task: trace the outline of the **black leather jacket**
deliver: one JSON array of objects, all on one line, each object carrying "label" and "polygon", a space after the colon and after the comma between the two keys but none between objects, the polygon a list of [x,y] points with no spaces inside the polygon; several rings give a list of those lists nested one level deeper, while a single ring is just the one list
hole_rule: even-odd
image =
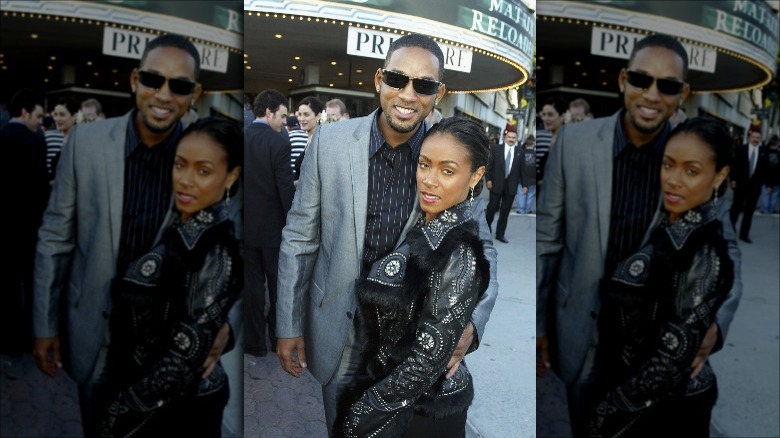
[{"label": "black leather jacket", "polygon": [[588,426],[591,436],[618,436],[635,434],[630,426],[647,410],[670,397],[696,395],[715,385],[715,376],[708,362],[696,378],[690,379],[691,365],[702,342],[733,282],[733,264],[728,254],[727,244],[722,235],[722,225],[716,218],[716,208],[711,201],[684,214],[672,223],[665,221],[655,229],[646,243],[638,252],[619,263],[602,296],[602,309],[599,316],[599,344],[597,348],[595,369],[599,388],[595,393],[595,411]]},{"label": "black leather jacket", "polygon": [[221,389],[227,384],[227,377],[220,363],[206,379],[201,379],[202,366],[221,327],[226,322],[228,313],[240,293],[243,282],[243,265],[226,207],[221,201],[197,213],[185,223],[180,223],[177,214],[173,223],[163,233],[150,252],[131,263],[123,277],[114,286],[114,302],[110,321],[111,337],[107,367],[111,376],[106,393],[108,408],[101,425],[101,433],[105,436],[132,436],[160,409],[183,395],[196,396],[209,394]]},{"label": "black leather jacket", "polygon": [[401,435],[415,411],[435,418],[465,412],[473,397],[473,387],[470,374],[463,362],[452,379],[444,379],[447,364],[453,353],[475,306],[489,282],[489,267],[484,255],[476,223],[471,220],[471,207],[465,201],[426,224],[421,220],[397,250],[374,264],[367,276],[357,286],[358,310],[355,330],[357,339],[363,346],[362,369],[365,373],[345,395],[348,411],[344,428],[347,437],[392,437]]}]

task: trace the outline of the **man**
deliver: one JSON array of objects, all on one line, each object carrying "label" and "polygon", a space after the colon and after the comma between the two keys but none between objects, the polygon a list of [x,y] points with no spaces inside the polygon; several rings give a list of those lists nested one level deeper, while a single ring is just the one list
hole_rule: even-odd
[{"label": "man", "polygon": [[[550,364],[567,386],[571,423],[575,437],[584,435],[587,406],[581,406],[581,393],[591,377],[593,357],[598,340],[596,326],[599,309],[599,289],[601,281],[611,275],[617,262],[639,249],[645,231],[649,229],[660,198],[660,168],[664,144],[670,130],[669,119],[688,94],[689,86],[684,82],[687,74],[687,54],[679,41],[664,35],[653,35],[636,42],[627,67],[620,71],[619,86],[624,95],[624,108],[613,116],[563,127],[557,137],[545,169],[545,190],[540,194],[537,218],[537,374],[544,375]],[[717,315],[717,323],[711,326],[692,366],[694,375],[699,372],[709,354],[722,346],[741,293],[740,256],[725,214],[725,203],[721,203],[720,215],[735,264],[734,287]]]},{"label": "man", "polygon": [[517,192],[520,176],[521,153],[520,149],[515,147],[517,143],[517,133],[513,131],[506,131],[504,138],[504,143],[496,145],[491,148],[491,153],[486,174],[486,186],[490,192],[490,199],[487,209],[486,218],[488,226],[492,226],[492,222],[496,211],[500,211],[496,230],[496,240],[505,243],[509,243],[505,236],[505,232],[511,207]]},{"label": "man", "polygon": [[81,103],[81,112],[82,116],[81,123],[87,123],[99,120],[105,120],[105,115],[103,111],[102,106],[98,100],[93,98],[91,98],[86,100]]},{"label": "man", "polygon": [[[293,173],[289,166],[290,160],[290,144],[286,136],[279,135],[287,118],[286,98],[276,90],[266,90],[257,95],[254,104],[255,121],[246,127],[244,137],[245,167],[252,170],[245,173],[245,221],[248,225],[245,230],[244,256],[246,269],[245,276],[245,354],[261,357],[267,355],[266,332],[266,323],[272,351],[276,349],[276,314],[278,262],[282,231],[294,196]],[[266,319],[265,308],[265,286],[267,282],[270,308]]]},{"label": "man", "polygon": [[534,135],[529,135],[526,139],[521,153],[520,172],[520,187],[518,195],[518,212],[521,214],[535,213],[536,175],[536,162],[535,139]]},{"label": "man", "polygon": [[761,199],[761,212],[765,214],[771,214],[776,213],[780,204],[780,139],[777,135],[773,135],[769,140],[766,147],[767,163],[766,178],[762,192]]},{"label": "man", "polygon": [[326,111],[328,122],[335,122],[344,120],[348,120],[350,117],[345,104],[339,99],[335,98],[326,102]]},{"label": "man", "polygon": [[767,168],[768,158],[767,149],[762,146],[762,139],[760,130],[756,128],[750,130],[748,137],[748,144],[739,147],[736,151],[731,172],[731,187],[734,191],[732,205],[730,211],[730,218],[735,231],[740,212],[743,216],[739,231],[739,239],[747,243],[753,243],[749,236],[752,220],[761,191],[762,186],[767,178]]},{"label": "man", "polygon": [[[38,227],[49,196],[48,176],[46,166],[46,144],[39,130],[42,122],[43,108],[43,97],[31,90],[19,90],[9,102],[10,120],[0,131],[0,144],[11,171],[4,172],[8,194],[8,205],[13,206],[8,217],[10,223],[7,230],[16,236],[20,236],[14,255],[6,260],[7,278],[0,322],[2,326],[0,350],[3,354],[18,355],[29,350],[31,336],[33,268]],[[23,188],[18,188],[19,182],[23,182]]]},{"label": "man", "polygon": [[575,123],[580,121],[589,120],[593,119],[593,114],[589,104],[586,100],[582,98],[578,98],[569,103],[569,122]]},{"label": "man", "polygon": [[[303,164],[300,182],[283,234],[279,266],[279,283],[277,312],[278,356],[284,370],[298,378],[306,367],[322,385],[328,430],[334,431],[337,399],[352,379],[361,353],[355,349],[353,318],[356,307],[354,283],[372,263],[392,251],[414,224],[420,213],[416,192],[417,157],[425,130],[424,119],[446,91],[444,84],[438,83],[443,75],[443,55],[438,45],[428,37],[412,34],[394,41],[388,52],[384,67],[375,73],[375,85],[380,97],[380,108],[368,116],[341,123],[322,125],[314,134]],[[448,366],[450,374],[454,373],[464,353],[477,347],[496,297],[495,266],[496,256],[485,222],[481,221],[481,235],[485,243],[485,253],[491,263],[491,284],[476,309]],[[476,218],[484,217],[482,202],[475,200]]]},{"label": "man", "polygon": [[[197,83],[200,60],[197,50],[191,42],[179,35],[164,35],[151,40],[146,46],[139,66],[130,74],[130,84],[135,97],[135,108],[124,116],[84,125],[74,129],[69,136],[60,159],[58,174],[40,230],[35,263],[34,302],[34,357],[39,368],[53,378],[63,366],[78,385],[83,427],[86,436],[97,436],[102,407],[94,404],[93,395],[105,373],[106,353],[109,339],[108,322],[111,310],[111,281],[123,273],[131,261],[149,250],[171,204],[172,182],[171,173],[176,145],[182,130],[180,120],[201,93],[201,85]],[[228,339],[229,328],[226,323],[205,364],[206,373],[210,373]],[[63,307],[66,315],[59,315]]]}]

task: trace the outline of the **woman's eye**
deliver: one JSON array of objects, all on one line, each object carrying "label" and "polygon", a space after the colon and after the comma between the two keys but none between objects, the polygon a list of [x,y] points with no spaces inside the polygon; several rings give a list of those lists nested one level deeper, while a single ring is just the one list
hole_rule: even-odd
[{"label": "woman's eye", "polygon": [[418,163],[419,168],[420,168],[424,169],[428,167],[427,163],[421,162]]},{"label": "woman's eye", "polygon": [[177,162],[174,163],[174,168],[176,169],[180,169],[184,166],[181,163]]},{"label": "woman's eye", "polygon": [[693,168],[689,169],[688,168],[687,173],[690,175],[696,175],[698,174],[698,170],[696,169],[691,169]]},{"label": "woman's eye", "polygon": [[445,169],[442,171],[444,174],[449,176],[454,174],[454,172],[450,169]]},{"label": "woman's eye", "polygon": [[201,175],[205,176],[209,175],[210,172],[206,169],[199,169],[198,173]]}]

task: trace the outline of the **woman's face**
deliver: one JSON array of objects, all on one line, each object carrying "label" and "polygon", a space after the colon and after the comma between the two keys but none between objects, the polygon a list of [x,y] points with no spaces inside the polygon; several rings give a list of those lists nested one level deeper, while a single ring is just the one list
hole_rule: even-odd
[{"label": "woman's face", "polygon": [[52,116],[55,122],[56,128],[63,132],[64,134],[68,134],[72,128],[76,120],[76,114],[71,114],[65,105],[56,105],[53,112],[52,111]]},{"label": "woman's face", "polygon": [[475,186],[484,173],[486,167],[482,166],[475,171],[471,171],[472,163],[468,155],[466,147],[449,134],[433,134],[425,139],[422,145],[416,174],[419,202],[428,222],[444,210],[454,206],[466,199],[469,192],[469,188]]},{"label": "woman's face", "polygon": [[563,125],[563,115],[557,112],[554,106],[549,104],[543,106],[541,116],[545,129],[554,133]]},{"label": "woman's face", "polygon": [[697,135],[690,133],[681,133],[670,138],[665,148],[661,172],[661,182],[664,206],[669,214],[669,218],[672,222],[689,210],[708,201],[711,197],[714,191],[722,182],[728,174],[729,170],[728,166],[716,172],[716,158],[713,149]]},{"label": "woman's face", "polygon": [[227,153],[212,137],[204,133],[196,132],[183,137],[178,145],[172,174],[176,207],[181,214],[181,218],[184,223],[195,213],[220,201],[235,181],[240,171],[240,166],[228,172]]},{"label": "woman's face", "polygon": [[298,109],[298,116],[300,128],[305,131],[310,135],[317,126],[317,121],[319,118],[319,114],[315,114],[312,110],[308,105],[300,105]]}]

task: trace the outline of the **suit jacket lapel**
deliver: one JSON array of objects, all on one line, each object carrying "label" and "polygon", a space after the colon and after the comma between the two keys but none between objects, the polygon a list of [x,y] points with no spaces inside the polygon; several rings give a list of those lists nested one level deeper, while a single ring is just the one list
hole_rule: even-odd
[{"label": "suit jacket lapel", "polygon": [[105,180],[109,182],[107,192],[110,215],[109,224],[111,236],[113,258],[118,259],[122,220],[124,186],[126,130],[132,111],[122,118],[110,128],[108,133],[109,141],[103,149],[105,164],[104,169],[106,173]]},{"label": "suit jacket lapel", "polygon": [[349,152],[352,180],[353,200],[354,209],[353,210],[355,226],[355,236],[356,252],[358,255],[358,264],[362,261],[364,249],[365,235],[367,223],[367,207],[369,163],[369,150],[370,144],[371,126],[376,116],[376,109],[362,123],[358,125],[352,135],[354,140],[354,144],[347,148]]},{"label": "suit jacket lapel", "polygon": [[614,133],[620,112],[612,116],[609,122],[602,124],[601,128],[596,134],[596,139],[595,144],[604,146],[594,148],[592,156],[594,160],[594,166],[595,170],[594,175],[596,191],[593,195],[597,204],[600,248],[602,257],[606,255],[608,242],[611,211],[613,156]]}]

